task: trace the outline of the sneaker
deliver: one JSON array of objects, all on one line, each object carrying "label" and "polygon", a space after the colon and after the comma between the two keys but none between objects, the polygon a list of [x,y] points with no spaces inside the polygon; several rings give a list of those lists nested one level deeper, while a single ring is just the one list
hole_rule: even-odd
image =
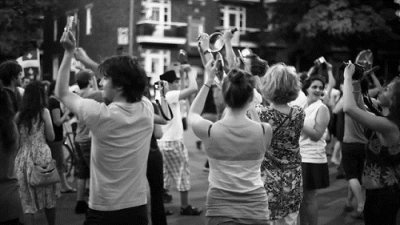
[{"label": "sneaker", "polygon": [[78,214],[84,214],[86,213],[88,208],[88,204],[84,201],[78,201],[75,208],[75,213]]},{"label": "sneaker", "polygon": [[202,212],[202,210],[200,209],[195,208],[197,207],[193,207],[190,205],[186,206],[188,207],[182,208],[181,206],[180,215],[187,215],[192,216],[190,215],[195,216],[200,215]]},{"label": "sneaker", "polygon": [[163,202],[166,203],[170,203],[171,202],[173,198],[171,197],[173,196],[167,193],[164,193],[163,196]]}]

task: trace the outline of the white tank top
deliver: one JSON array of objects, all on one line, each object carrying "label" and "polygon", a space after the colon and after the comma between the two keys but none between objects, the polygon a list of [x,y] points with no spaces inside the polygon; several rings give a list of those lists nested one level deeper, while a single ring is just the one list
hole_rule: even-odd
[{"label": "white tank top", "polygon": [[[299,141],[300,143],[300,151],[302,159],[302,162],[307,163],[327,163],[327,158],[325,149],[326,143],[324,137],[321,137],[320,140],[316,141],[311,140],[307,135],[302,134]],[[305,117],[304,124],[311,127],[315,127],[316,116],[318,111],[323,105],[322,101],[318,100],[305,108]]]}]

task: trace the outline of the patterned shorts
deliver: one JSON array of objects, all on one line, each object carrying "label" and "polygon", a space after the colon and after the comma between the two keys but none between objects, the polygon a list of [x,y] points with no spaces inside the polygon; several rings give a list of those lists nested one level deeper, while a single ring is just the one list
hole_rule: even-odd
[{"label": "patterned shorts", "polygon": [[172,178],[177,186],[177,191],[186,191],[190,190],[190,173],[189,166],[188,162],[189,162],[188,152],[182,141],[158,141],[159,147],[163,155],[164,165],[164,188],[167,189],[169,188]]}]

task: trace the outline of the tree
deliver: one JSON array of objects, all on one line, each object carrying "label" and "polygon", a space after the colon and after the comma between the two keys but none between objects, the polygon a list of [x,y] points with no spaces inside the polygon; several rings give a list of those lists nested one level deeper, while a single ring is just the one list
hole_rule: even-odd
[{"label": "tree", "polygon": [[398,7],[393,1],[381,0],[304,0],[300,1],[294,0],[278,0],[273,6],[274,15],[269,22],[275,25],[276,29],[271,32],[265,34],[266,39],[283,39],[291,52],[301,52],[306,56],[314,58],[329,51],[334,47],[340,47],[355,52],[361,49],[370,47],[393,49],[393,42],[400,40],[399,18],[396,17],[395,12]]},{"label": "tree", "polygon": [[43,16],[46,11],[55,9],[56,4],[56,0],[0,0],[0,61],[7,59],[14,59],[23,54],[24,51],[33,47],[39,47],[40,42],[42,39],[42,30]]}]

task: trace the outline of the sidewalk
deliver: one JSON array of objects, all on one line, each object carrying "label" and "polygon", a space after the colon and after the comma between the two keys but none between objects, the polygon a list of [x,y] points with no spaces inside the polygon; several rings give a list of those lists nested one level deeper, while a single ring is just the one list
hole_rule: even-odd
[{"label": "sidewalk", "polygon": [[[349,216],[343,213],[343,209],[347,192],[347,183],[344,179],[336,180],[336,169],[331,164],[330,169],[330,184],[329,188],[321,190],[318,195],[319,207],[319,225],[364,225],[363,221],[353,219]],[[203,167],[206,159],[205,153],[197,149],[195,143],[197,139],[193,134],[191,130],[185,132],[185,142],[189,151],[192,189],[189,193],[190,202],[193,206],[200,207],[204,209],[208,184],[208,173],[203,171]],[[76,194],[64,194],[57,200],[57,225],[82,225],[84,220],[84,215],[76,215],[74,212]],[[174,215],[168,217],[168,225],[201,225],[205,224],[204,212],[201,216],[180,216],[179,213],[179,194],[174,188],[169,191],[173,196],[173,201],[165,206],[168,209],[174,211]],[[42,212],[37,215],[37,224],[44,225],[46,224],[44,213]]]}]

